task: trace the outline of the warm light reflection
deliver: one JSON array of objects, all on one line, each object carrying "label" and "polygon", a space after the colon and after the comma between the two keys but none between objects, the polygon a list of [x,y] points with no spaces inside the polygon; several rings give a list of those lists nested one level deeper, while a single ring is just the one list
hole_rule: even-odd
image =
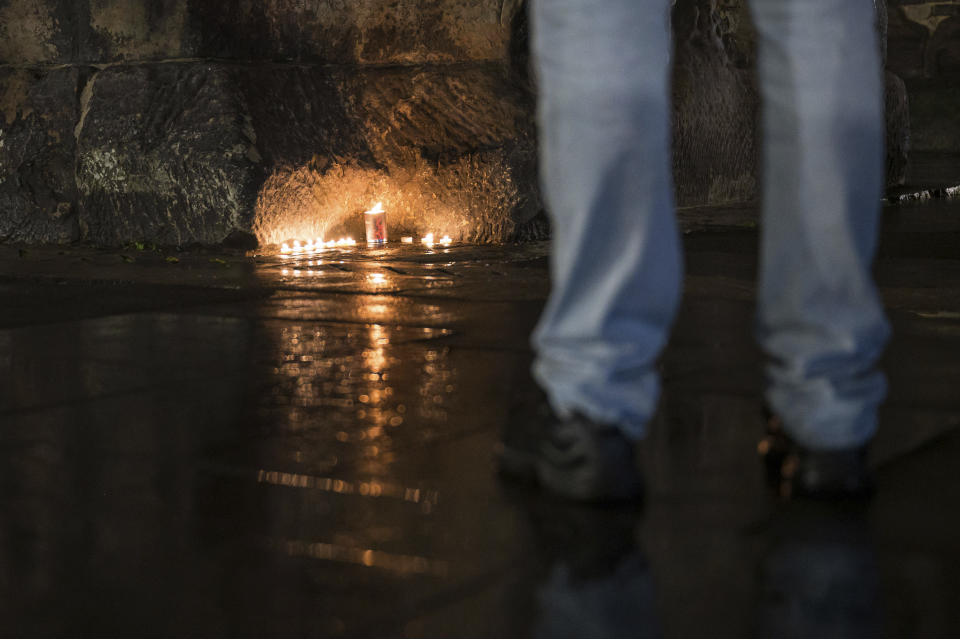
[{"label": "warm light reflection", "polygon": [[372,283],[377,285],[381,285],[387,282],[386,276],[382,273],[373,273],[368,276],[368,280]]},{"label": "warm light reflection", "polygon": [[[415,503],[423,513],[434,510],[433,498],[414,488],[390,483],[392,465],[396,463],[397,440],[427,442],[446,432],[442,424],[448,420],[448,401],[456,386],[456,371],[450,365],[448,347],[428,341],[447,332],[443,330],[393,326],[398,309],[386,296],[369,295],[353,300],[361,317],[365,315],[370,323],[332,326],[301,319],[278,327],[278,355],[272,370],[273,385],[266,397],[264,407],[288,433],[303,433],[307,439],[290,439],[289,455],[299,463],[301,457],[326,464],[317,474],[332,474],[341,456],[349,456],[354,471],[362,474],[364,481],[346,482],[332,478],[261,471],[259,482],[368,497],[386,497]],[[305,258],[296,260],[282,271],[301,283],[312,274],[304,263]],[[292,317],[299,317],[305,308],[300,299],[281,300]],[[372,281],[394,282],[390,272],[366,272]]]},{"label": "warm light reflection", "polygon": [[424,360],[421,371],[421,379],[419,391],[420,399],[419,414],[423,417],[440,421],[447,421],[447,412],[445,407],[446,399],[455,389],[453,372],[448,365],[449,352],[448,348],[428,349],[424,354]]},{"label": "warm light reflection", "polygon": [[298,540],[271,540],[267,541],[270,547],[295,557],[303,557],[382,569],[401,574],[430,574],[441,577],[447,576],[450,567],[447,562],[419,556],[389,553],[382,551],[321,542],[309,542]]},{"label": "warm light reflection", "polygon": [[348,247],[356,246],[357,242],[351,237],[344,237],[325,241],[321,237],[303,242],[299,240],[293,240],[292,246],[285,242],[281,245],[280,252],[282,256],[313,254],[317,253],[327,248]]},{"label": "warm light reflection", "polygon": [[[363,497],[395,499],[412,503],[429,503],[435,506],[439,501],[439,493],[435,490],[428,490],[417,487],[409,487],[394,483],[377,481],[352,481],[294,473],[262,470],[258,471],[257,482],[288,487],[315,490],[340,494],[358,495]],[[369,428],[368,438],[372,439],[382,434],[382,427]]]},{"label": "warm light reflection", "polygon": [[374,348],[370,350],[364,351],[363,355],[366,368],[371,372],[381,373],[386,365],[387,361],[384,346],[389,345],[389,339],[385,335],[384,328],[378,324],[371,324],[369,333],[370,341],[373,344]]},{"label": "warm light reflection", "polygon": [[449,235],[445,235],[440,239],[436,241],[434,233],[428,233],[421,239],[421,243],[429,248],[435,244],[440,244],[444,246],[448,246],[452,244],[452,240]]}]

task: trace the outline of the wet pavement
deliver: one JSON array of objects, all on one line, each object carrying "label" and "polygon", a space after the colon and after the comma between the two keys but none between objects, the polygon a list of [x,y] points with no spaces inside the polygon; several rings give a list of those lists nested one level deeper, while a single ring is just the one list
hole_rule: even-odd
[{"label": "wet pavement", "polygon": [[753,209],[717,209],[710,225],[699,223],[702,211],[682,210],[688,259],[684,305],[663,362],[665,394],[650,437],[640,452],[649,485],[643,508],[582,508],[555,503],[495,479],[491,453],[514,394],[529,392],[527,337],[548,292],[547,245],[329,250],[315,256],[247,256],[229,252],[0,247],[0,637],[960,637],[960,365],[960,200],[888,206],[877,272],[896,332],[885,360],[892,387],[872,454],[880,491],[870,504],[778,503],[766,491],[754,447],[761,430],[759,356],[751,340],[757,232]]}]

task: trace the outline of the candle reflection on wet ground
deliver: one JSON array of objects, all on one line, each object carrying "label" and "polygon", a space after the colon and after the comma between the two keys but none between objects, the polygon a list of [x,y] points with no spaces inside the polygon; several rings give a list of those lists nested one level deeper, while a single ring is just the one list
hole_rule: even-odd
[{"label": "candle reflection on wet ground", "polygon": [[[878,269],[896,333],[886,361],[892,390],[874,452],[881,492],[865,507],[802,506],[773,502],[765,492],[754,450],[760,427],[759,360],[751,339],[756,230],[746,227],[689,234],[686,294],[676,333],[663,359],[665,397],[641,456],[650,487],[642,509],[595,509],[561,505],[495,479],[490,455],[515,395],[530,393],[528,337],[547,292],[546,246],[332,249],[321,256],[225,257],[226,266],[184,253],[174,271],[160,258],[121,266],[99,253],[35,251],[29,260],[0,251],[0,265],[24,277],[0,283],[6,302],[0,316],[0,635],[8,637],[109,636],[296,637],[593,637],[898,636],[947,637],[960,626],[960,551],[956,545],[960,408],[956,395],[960,272],[950,253],[929,257],[917,242],[887,240]],[[912,233],[956,232],[956,215]]]}]

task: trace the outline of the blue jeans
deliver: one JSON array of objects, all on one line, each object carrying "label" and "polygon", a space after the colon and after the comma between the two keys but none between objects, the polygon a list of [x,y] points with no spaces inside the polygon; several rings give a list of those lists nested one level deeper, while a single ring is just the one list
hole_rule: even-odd
[{"label": "blue jeans", "polygon": [[[664,346],[678,306],[682,276],[679,235],[674,218],[670,147],[669,78],[670,37],[668,0],[532,0],[533,47],[540,89],[538,113],[543,189],[553,224],[552,293],[532,339],[537,355],[533,373],[560,415],[578,411],[598,421],[618,423],[633,440],[641,438],[657,404],[660,384],[654,362]],[[768,357],[766,399],[795,440],[814,449],[844,448],[864,444],[875,432],[877,408],[885,396],[885,377],[875,366],[890,333],[869,268],[876,248],[883,168],[882,76],[872,0],[753,0],[752,7],[758,37],[759,77],[763,107],[763,217],[757,336]]]}]

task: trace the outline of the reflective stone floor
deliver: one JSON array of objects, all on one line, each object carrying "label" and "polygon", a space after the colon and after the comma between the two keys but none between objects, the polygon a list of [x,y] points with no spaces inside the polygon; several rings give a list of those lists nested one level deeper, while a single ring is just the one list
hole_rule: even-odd
[{"label": "reflective stone floor", "polygon": [[359,249],[288,258],[190,251],[0,248],[0,637],[18,637],[957,637],[960,632],[960,201],[935,201],[887,209],[878,273],[896,333],[885,360],[892,388],[872,454],[880,492],[869,505],[779,503],[765,491],[754,447],[760,430],[759,357],[750,339],[757,232],[752,210],[715,210],[712,225],[697,225],[698,211],[685,211],[687,259],[684,306],[663,362],[665,389],[661,410],[641,454],[649,482],[647,502],[640,510],[566,507],[496,480],[490,455],[513,394],[527,392],[528,335],[548,291],[546,246]]}]

